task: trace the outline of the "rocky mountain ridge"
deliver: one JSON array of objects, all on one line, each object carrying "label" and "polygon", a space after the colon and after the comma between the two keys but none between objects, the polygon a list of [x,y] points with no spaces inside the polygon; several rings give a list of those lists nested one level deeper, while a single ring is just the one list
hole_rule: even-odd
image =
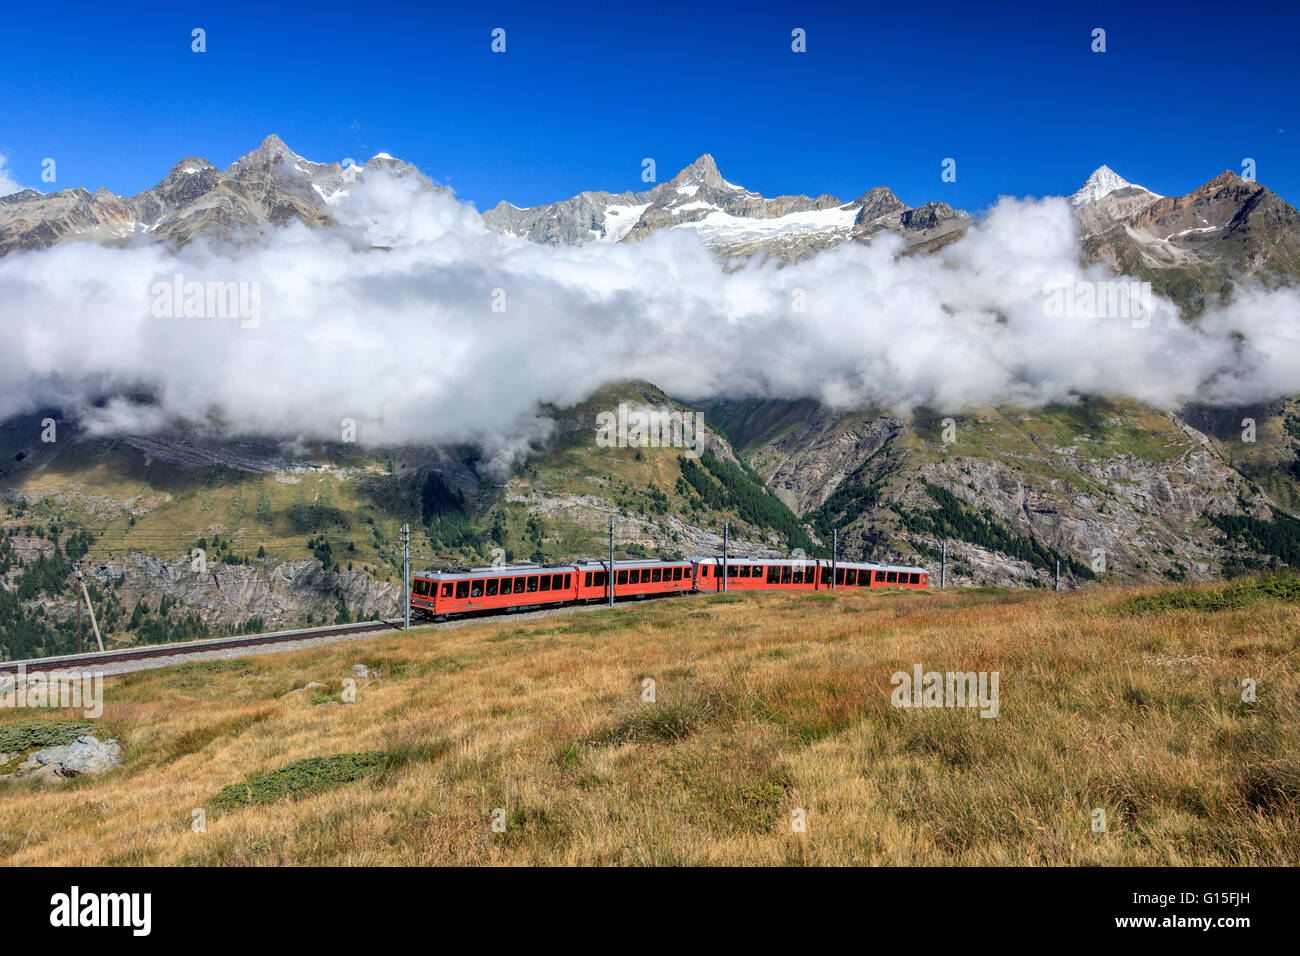
[{"label": "rocky mountain ridge", "polygon": [[298,221],[312,227],[327,227],[333,224],[328,208],[351,184],[363,179],[366,171],[384,168],[396,174],[415,176],[433,188],[414,167],[381,153],[362,166],[312,163],[293,152],[273,133],[257,148],[221,171],[203,158],[192,156],[179,161],[161,183],[132,197],[120,197],[103,188],[91,193],[82,187],[43,194],[29,188],[0,198],[0,256],[17,251],[32,251],[74,241],[92,241],[110,244],[153,241],[182,245],[199,236],[231,240],[243,230],[269,224],[275,227]]},{"label": "rocky mountain ridge", "polygon": [[[588,191],[562,201],[524,209],[504,201],[481,215],[491,228],[546,245],[581,245],[593,242],[636,242],[662,230],[690,231],[724,260],[764,255],[790,262],[849,241],[867,242],[884,231],[901,236],[911,252],[929,252],[962,235],[974,217],[937,200],[909,208],[888,187],[876,186],[848,203],[830,195],[766,197],[725,180],[711,155],[704,154],[668,181],[639,192]],[[332,226],[331,206],[371,169],[417,178],[424,188],[438,188],[411,165],[381,152],[362,166],[306,161],[274,134],[222,171],[198,156],[181,160],[161,183],[130,198],[78,188],[45,194],[29,189],[0,198],[0,254],[41,249],[73,240],[117,244],[152,240],[181,246],[199,236],[229,240],[254,227],[299,222],[318,229]],[[1300,281],[1300,212],[1263,186],[1227,171],[1184,196],[1166,197],[1134,185],[1103,164],[1069,199],[1079,225],[1085,262],[1106,262],[1117,272],[1151,280],[1157,293],[1172,297],[1191,318],[1212,303],[1226,301],[1241,282],[1259,281],[1267,285]]]}]

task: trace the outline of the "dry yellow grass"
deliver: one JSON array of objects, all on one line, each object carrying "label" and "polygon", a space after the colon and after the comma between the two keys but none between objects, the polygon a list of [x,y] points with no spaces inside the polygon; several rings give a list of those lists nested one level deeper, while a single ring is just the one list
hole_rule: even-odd
[{"label": "dry yellow grass", "polygon": [[[126,766],[106,776],[63,784],[0,783],[0,857],[12,864],[1295,864],[1300,857],[1300,669],[1296,668],[1300,607],[1292,600],[1255,594],[1242,608],[1133,610],[1134,591],[995,594],[933,591],[694,597],[532,620],[509,618],[218,664],[197,664],[109,679],[103,725],[125,743]],[[309,796],[217,812],[221,788],[307,758],[380,750],[407,758],[383,772]],[[972,709],[895,709],[889,677],[918,663],[928,670],[999,671],[1001,716],[984,720]],[[335,696],[358,661],[383,670],[383,679],[359,682],[357,702],[323,707],[320,694],[281,695],[312,680],[325,681]],[[208,809],[206,833],[190,829],[194,808]],[[657,703],[640,702],[644,678],[656,681]],[[1257,701],[1242,702],[1241,679],[1257,681]],[[792,833],[792,810],[806,812],[807,832]],[[1093,832],[1093,809],[1106,812],[1106,832]],[[495,808],[505,810],[506,832],[490,828]],[[32,716],[0,711],[4,721]]]}]

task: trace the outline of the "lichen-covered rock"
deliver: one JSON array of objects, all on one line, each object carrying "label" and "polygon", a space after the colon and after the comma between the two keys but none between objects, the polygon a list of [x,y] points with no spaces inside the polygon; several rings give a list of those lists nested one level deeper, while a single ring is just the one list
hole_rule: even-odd
[{"label": "lichen-covered rock", "polygon": [[15,778],[42,778],[50,780],[66,779],[84,775],[98,775],[121,765],[121,747],[114,738],[102,742],[90,735],[83,735],[68,744],[43,748],[28,755],[11,776]]}]

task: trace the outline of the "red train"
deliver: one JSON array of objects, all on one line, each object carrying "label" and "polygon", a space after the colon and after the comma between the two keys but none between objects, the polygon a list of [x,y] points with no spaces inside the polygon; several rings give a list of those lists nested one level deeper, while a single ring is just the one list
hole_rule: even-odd
[{"label": "red train", "polygon": [[[547,607],[565,604],[608,601],[608,561],[586,560],[564,565],[524,564],[415,573],[409,601],[413,618],[424,617],[442,621],[451,616]],[[836,587],[928,587],[930,577],[925,569],[838,561],[833,569],[830,561],[818,560],[745,558],[728,558],[726,572],[727,590],[830,590],[833,572]],[[723,590],[721,558],[698,557],[679,561],[652,559],[615,561],[613,588],[615,600]]]}]

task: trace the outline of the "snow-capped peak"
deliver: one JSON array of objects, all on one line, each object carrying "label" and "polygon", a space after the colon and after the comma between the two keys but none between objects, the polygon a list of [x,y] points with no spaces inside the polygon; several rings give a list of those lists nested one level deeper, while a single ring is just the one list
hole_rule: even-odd
[{"label": "snow-capped peak", "polygon": [[1071,206],[1076,208],[1098,200],[1111,193],[1124,188],[1137,188],[1149,193],[1157,198],[1162,198],[1143,187],[1127,181],[1116,173],[1105,164],[1094,171],[1082,187],[1070,197]]}]

